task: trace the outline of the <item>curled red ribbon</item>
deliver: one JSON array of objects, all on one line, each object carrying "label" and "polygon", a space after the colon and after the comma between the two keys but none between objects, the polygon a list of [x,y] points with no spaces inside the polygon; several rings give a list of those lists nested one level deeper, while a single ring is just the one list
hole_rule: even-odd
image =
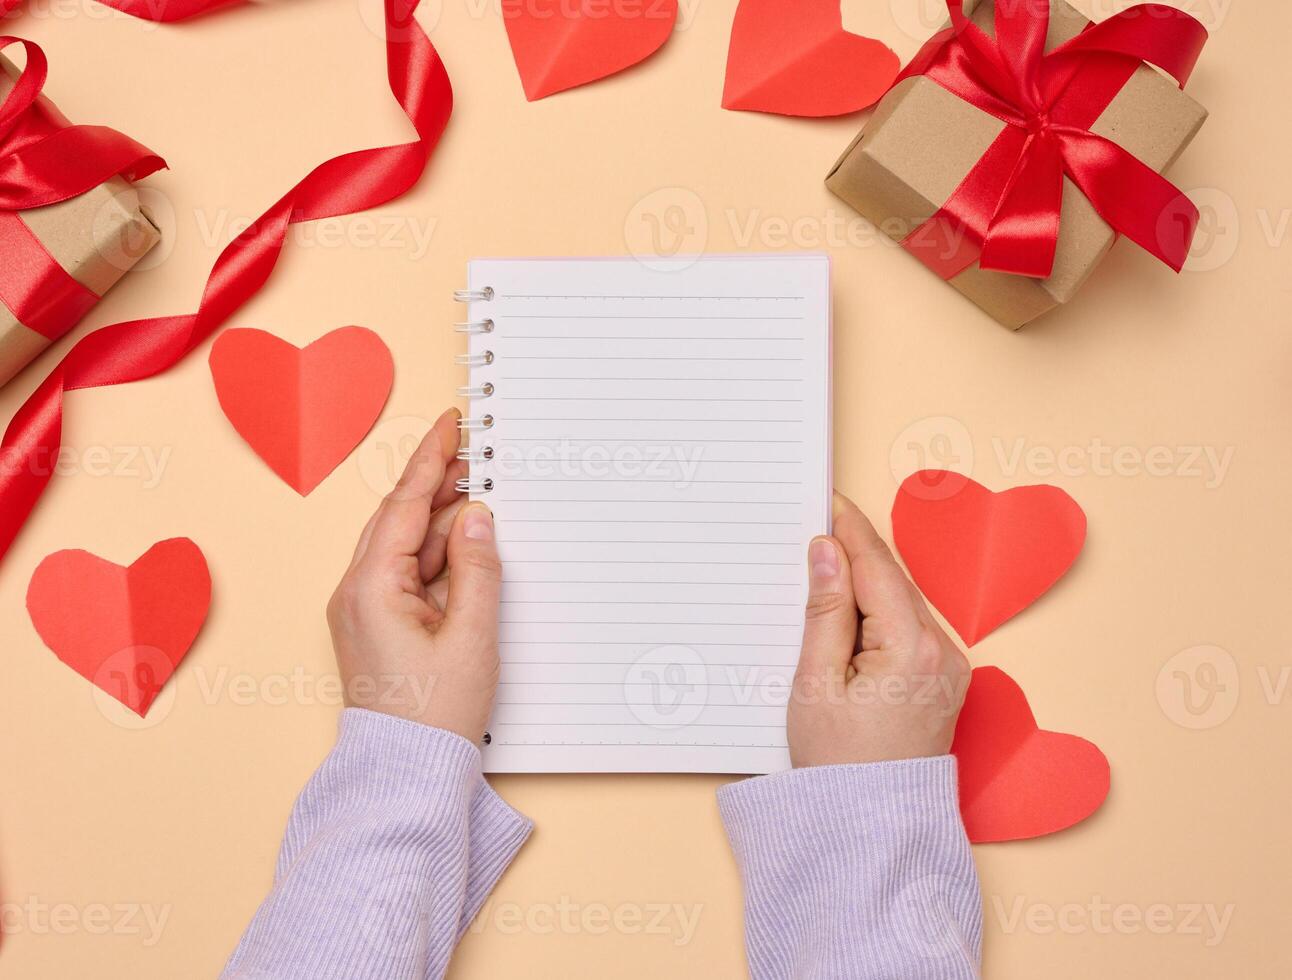
[{"label": "curled red ribbon", "polygon": [[0,242],[7,260],[0,272],[0,299],[21,323],[52,340],[64,335],[100,298],[66,272],[15,212],[60,202],[84,193],[116,174],[134,181],[166,166],[157,154],[121,133],[103,126],[73,126],[40,94],[47,74],[47,61],[41,48],[30,40],[0,35],[0,50],[17,43],[26,49],[26,65],[0,108]]},{"label": "curled red ribbon", "polygon": [[1108,18],[1046,54],[1043,49],[1049,22],[1049,2],[998,2],[995,8],[995,38],[989,36],[964,16],[961,0],[946,0],[953,26],[932,37],[897,79],[923,75],[965,101],[1003,121],[1007,125],[939,211],[906,239],[905,246],[942,277],[950,279],[977,260],[984,269],[1042,278],[1052,273],[1060,218],[1063,176],[1068,175],[1109,225],[1179,272],[1187,256],[1199,218],[1195,206],[1170,182],[1114,142],[1089,131],[1142,61],[1157,65],[1184,87],[1208,36],[1204,27],[1187,13],[1156,3],[1139,4]]},{"label": "curled red ribbon", "polygon": [[[290,224],[353,213],[388,202],[407,191],[418,181],[450,117],[453,94],[448,75],[434,47],[413,16],[418,0],[385,0],[387,71],[391,91],[414,126],[418,138],[410,143],[349,152],[318,165],[222,251],[214,264],[196,313],[123,322],[98,329],[78,342],[17,412],[0,443],[0,556],[4,555],[48,484],[61,443],[62,407],[65,392],[82,388],[130,383],[161,373],[181,360],[259,291],[273,271]],[[227,5],[231,0],[106,0],[111,7],[150,20],[175,21]],[[0,0],[0,9],[11,8],[16,0]]]}]

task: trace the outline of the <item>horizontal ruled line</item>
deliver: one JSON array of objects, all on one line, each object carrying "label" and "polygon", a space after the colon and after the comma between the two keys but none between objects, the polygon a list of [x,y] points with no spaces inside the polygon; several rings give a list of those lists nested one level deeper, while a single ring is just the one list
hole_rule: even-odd
[{"label": "horizontal ruled line", "polygon": [[562,559],[534,560],[509,558],[507,562],[510,565],[531,563],[538,564],[611,564],[642,565],[695,565],[718,566],[771,567],[799,567],[799,562],[747,562],[725,561],[714,562],[692,561],[664,561],[653,559],[647,561],[635,560],[599,559],[576,560]]},{"label": "horizontal ruled line", "polygon": [[498,440],[500,444],[534,442],[590,443],[600,445],[606,442],[613,442],[621,444],[648,443],[659,441],[668,441],[686,445],[695,444],[757,444],[802,445],[804,440],[783,439],[777,440],[706,439],[685,438],[676,440],[667,437],[653,440],[648,438],[623,439],[619,438],[604,439],[588,438],[568,438],[560,436],[542,437],[509,437]]},{"label": "horizontal ruled line", "polygon": [[616,620],[601,621],[567,620],[556,621],[546,620],[500,620],[499,625],[563,625],[608,626],[626,625],[639,626],[662,626],[683,627],[688,626],[770,628],[798,628],[798,623],[735,623],[707,622],[700,624],[689,622],[622,621]]},{"label": "horizontal ruled line", "polygon": [[730,742],[701,742],[691,741],[681,742],[602,741],[566,742],[540,741],[508,741],[495,739],[495,745],[510,747],[537,748],[555,747],[560,748],[572,747],[585,748],[621,747],[631,746],[635,747],[690,748],[782,749],[786,747],[786,743],[772,744],[768,743]]},{"label": "horizontal ruled line", "polygon": [[657,500],[622,498],[553,498],[507,497],[501,499],[511,502],[517,502],[541,504],[552,503],[581,503],[650,504],[667,504],[673,506],[698,506],[714,504],[727,506],[736,505],[779,506],[800,506],[802,501],[703,501],[681,500]]},{"label": "horizontal ruled line", "polygon": [[[502,665],[504,669],[526,666],[587,666],[591,664],[604,664],[608,666],[634,666],[638,660],[613,662],[581,660],[579,661],[515,661]],[[761,668],[782,669],[796,664],[732,663],[708,664],[704,666],[713,668],[732,667]],[[617,681],[609,682],[578,682],[591,684],[612,683],[621,683]],[[503,683],[522,684],[529,682],[517,681]]]},{"label": "horizontal ruled line", "polygon": [[720,337],[716,336],[674,335],[625,335],[621,334],[605,335],[570,335],[520,334],[512,332],[504,332],[499,335],[506,339],[521,340],[556,340],[577,341],[600,340],[629,341],[678,341],[711,342],[802,342],[806,339],[802,336],[761,336],[747,335]]},{"label": "horizontal ruled line", "polygon": [[[773,607],[799,608],[800,603],[740,602],[696,602],[684,600],[599,600],[579,599],[579,605],[627,605],[666,606],[670,605],[701,606]],[[518,604],[551,605],[553,600],[500,600],[502,605]]]},{"label": "horizontal ruled line", "polygon": [[[616,401],[639,402],[720,402],[761,404],[766,403],[800,403],[805,400],[801,398],[749,398],[715,397],[646,396],[548,396],[502,395],[501,400],[536,401]],[[596,419],[589,419],[586,421],[599,421]]]},{"label": "horizontal ruled line", "polygon": [[507,293],[499,294],[500,298],[515,299],[570,299],[593,300],[603,299],[620,300],[659,300],[682,301],[690,300],[711,301],[733,300],[750,301],[785,301],[806,299],[801,295],[677,295],[613,294],[529,294]]},{"label": "horizontal ruled line", "polygon": [[565,518],[529,519],[507,518],[507,524],[525,523],[582,524],[673,524],[715,526],[800,526],[802,521],[699,521],[662,519],[654,520],[649,519],[579,518]]},{"label": "horizontal ruled line", "polygon": [[[643,722],[575,722],[562,721],[558,722],[501,722],[490,728],[507,726],[516,727],[586,727],[590,728],[607,727],[650,727]],[[681,730],[692,728],[743,728],[782,729],[786,726],[782,723],[773,725],[744,723],[721,724],[707,723],[694,723],[683,726]],[[780,706],[764,706],[768,707],[782,707]]]},{"label": "horizontal ruled line", "polygon": [[511,319],[606,320],[734,320],[738,321],[767,320],[781,321],[806,319],[801,315],[779,315],[773,316],[749,314],[551,314],[521,314],[501,312],[493,315],[495,320],[505,321]]},{"label": "horizontal ruled line", "polygon": [[[538,645],[579,646],[583,645],[600,646],[658,646],[658,644],[635,641],[611,641],[597,640],[593,641],[575,640],[534,640],[514,641],[500,640],[498,644],[513,646]],[[800,649],[801,643],[723,643],[700,641],[698,642],[689,642],[687,646],[698,647],[780,648],[793,649]],[[637,660],[620,662],[620,665],[637,663]],[[510,664],[521,664],[526,662],[513,660]],[[768,666],[758,664],[750,666]],[[557,665],[563,662],[552,662]]]},{"label": "horizontal ruled line", "polygon": [[652,356],[590,355],[522,355],[508,354],[506,359],[513,360],[529,359],[540,360],[586,360],[609,361],[621,360],[640,361],[668,361],[779,362],[802,361],[803,357],[742,357],[720,356]]},{"label": "horizontal ruled line", "polygon": [[798,587],[800,583],[796,582],[695,582],[651,580],[573,580],[563,579],[541,580],[525,580],[507,579],[505,584],[512,585],[524,584],[529,585],[602,585],[623,585],[627,584],[642,585],[712,586],[717,587],[731,587],[735,586],[746,587]]},{"label": "horizontal ruled line", "polygon": [[572,376],[517,376],[503,375],[501,381],[560,381],[564,382],[635,381],[655,382],[666,381],[707,382],[715,383],[720,382],[741,383],[746,382],[769,383],[802,383],[804,378],[701,378],[673,376],[669,377],[635,377],[613,376],[588,377]]},{"label": "horizontal ruled line", "polygon": [[644,422],[661,423],[678,422],[688,424],[706,423],[715,424],[801,424],[803,419],[728,419],[646,418],[604,417],[590,419],[586,417],[552,417],[528,416],[497,420],[502,424],[508,424],[557,421],[555,422]]},{"label": "horizontal ruled line", "polygon": [[798,548],[802,546],[802,542],[730,541],[696,540],[615,539],[528,539],[508,537],[504,539],[504,544],[548,544],[571,545],[599,545],[603,544],[622,545],[663,545],[674,546],[697,545],[726,545],[742,547],[787,547]]},{"label": "horizontal ruled line", "polygon": [[758,480],[745,481],[733,480],[686,480],[669,478],[649,479],[631,477],[617,478],[597,478],[587,477],[565,478],[535,477],[508,477],[499,478],[510,483],[617,483],[644,484],[673,484],[678,483],[712,485],[801,485],[803,481],[780,481]]}]

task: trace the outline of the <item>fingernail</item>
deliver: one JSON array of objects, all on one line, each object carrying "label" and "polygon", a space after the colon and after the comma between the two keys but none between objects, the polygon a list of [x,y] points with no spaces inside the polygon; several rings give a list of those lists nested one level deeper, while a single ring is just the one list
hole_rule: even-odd
[{"label": "fingernail", "polygon": [[464,518],[464,535],[469,539],[483,541],[489,541],[493,539],[494,531],[492,514],[485,504],[476,503],[470,505]]},{"label": "fingernail", "polygon": [[823,582],[833,580],[839,573],[839,560],[836,548],[832,542],[826,539],[816,539],[811,543],[809,551],[809,562],[811,570],[811,577],[814,582]]}]

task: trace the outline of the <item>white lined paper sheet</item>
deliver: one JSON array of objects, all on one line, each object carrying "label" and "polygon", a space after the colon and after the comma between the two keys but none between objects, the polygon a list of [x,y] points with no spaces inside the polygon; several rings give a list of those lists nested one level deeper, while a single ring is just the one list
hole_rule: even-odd
[{"label": "white lined paper sheet", "polygon": [[473,481],[491,480],[489,492],[474,494],[494,511],[504,575],[500,621],[501,680],[483,759],[489,772],[771,772],[788,766],[784,714],[802,635],[807,542],[830,527],[830,314],[828,258],[816,255],[713,257],[652,267],[631,259],[476,260],[469,264],[468,288],[493,294],[468,304],[468,320],[493,326],[469,337],[470,385],[492,391],[472,401],[472,418],[492,417],[492,426],[471,433],[473,461]]}]

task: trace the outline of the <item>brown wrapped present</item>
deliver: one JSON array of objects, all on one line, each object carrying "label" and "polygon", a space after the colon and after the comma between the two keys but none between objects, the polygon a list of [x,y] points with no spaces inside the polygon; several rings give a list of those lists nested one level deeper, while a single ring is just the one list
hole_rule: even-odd
[{"label": "brown wrapped present", "polygon": [[[128,181],[115,176],[73,198],[16,212],[0,210],[0,386],[5,383],[66,331],[159,240],[159,232],[140,206],[138,193]],[[31,128],[43,131],[68,127],[67,121],[43,95],[25,111],[31,115]],[[9,96],[20,73],[15,65],[0,55],[0,101]],[[0,135],[0,155],[7,150]]]},{"label": "brown wrapped present", "polygon": [[[955,237],[967,229],[963,223],[946,234],[946,207],[1009,124],[921,73],[902,78],[878,105],[870,121],[826,177],[830,190],[915,254],[999,322],[1015,330],[1046,311],[1070,300],[1111,247],[1118,234],[1068,174],[1062,178],[1061,205],[1055,188],[1055,207],[1060,217],[1048,276],[984,270],[979,263],[981,239],[967,247]],[[1115,143],[1159,175],[1180,155],[1203,123],[1207,112],[1161,70],[1123,58],[1125,81],[1085,130]],[[1156,238],[1183,235],[1183,242],[1173,241],[1163,248],[1184,260],[1197,212],[1176,191],[1176,206],[1158,207],[1165,198],[1149,198],[1146,206],[1158,208],[1140,224],[1152,228]],[[1062,0],[1052,0],[1045,46],[1046,53],[1083,33],[1090,21]],[[1185,47],[1200,44],[1206,33],[1194,21],[1166,24],[1159,13],[1157,25],[1144,18],[1134,31],[1174,29]],[[997,37],[993,0],[982,0],[968,18],[991,38]],[[1197,51],[1178,56],[1186,78]],[[1116,27],[1127,28],[1130,17]]]}]

